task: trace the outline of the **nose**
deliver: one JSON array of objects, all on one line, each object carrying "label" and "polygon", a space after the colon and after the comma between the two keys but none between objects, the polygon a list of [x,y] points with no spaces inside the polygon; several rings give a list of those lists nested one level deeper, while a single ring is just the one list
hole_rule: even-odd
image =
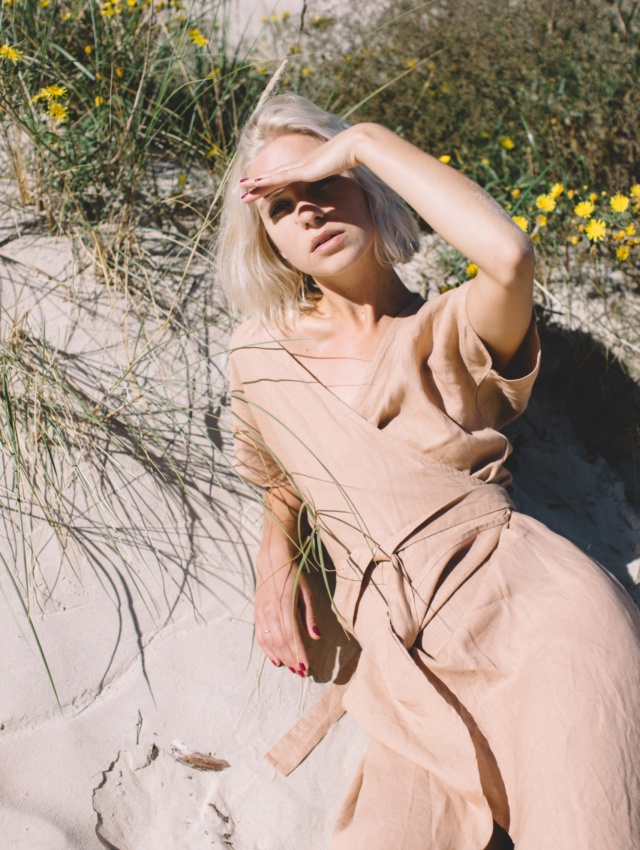
[{"label": "nose", "polygon": [[312,227],[324,221],[326,215],[323,209],[316,204],[306,199],[300,199],[298,203],[297,212],[299,222],[306,228]]}]

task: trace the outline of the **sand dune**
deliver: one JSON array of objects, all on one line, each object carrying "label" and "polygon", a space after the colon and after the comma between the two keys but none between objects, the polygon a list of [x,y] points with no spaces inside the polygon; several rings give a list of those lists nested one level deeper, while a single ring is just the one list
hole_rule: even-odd
[{"label": "sand dune", "polygon": [[[272,850],[302,846],[314,850],[326,847],[329,830],[366,737],[345,717],[292,776],[282,779],[262,756],[319,694],[350,647],[332,619],[320,586],[322,646],[314,647],[313,678],[305,681],[263,664],[251,627],[252,561],[256,546],[259,513],[254,494],[235,477],[225,460],[229,438],[218,429],[224,406],[224,351],[229,327],[215,309],[194,333],[184,333],[141,296],[115,291],[94,275],[91,258],[66,239],[15,233],[0,247],[2,342],[26,340],[23,356],[42,384],[38,392],[46,399],[53,368],[108,427],[77,422],[72,455],[56,454],[57,492],[46,455],[38,454],[38,442],[23,444],[38,492],[17,491],[15,473],[5,451],[0,470],[3,508],[0,529],[4,558],[30,608],[60,699],[60,709],[6,569],[0,567],[0,621],[2,694],[0,698],[0,846],[17,850],[86,850],[106,846],[123,850],[221,848]],[[564,419],[535,402],[511,434],[519,449],[515,497],[520,506],[587,548],[629,585],[638,575],[640,519],[625,500],[622,482],[602,460],[588,458]],[[221,772],[201,772],[178,762],[170,752],[174,740],[230,763]]]}]

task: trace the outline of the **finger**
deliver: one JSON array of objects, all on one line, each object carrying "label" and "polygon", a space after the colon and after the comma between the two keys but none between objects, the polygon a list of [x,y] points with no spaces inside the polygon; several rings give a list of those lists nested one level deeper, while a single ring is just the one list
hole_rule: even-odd
[{"label": "finger", "polygon": [[[282,612],[282,616],[278,616],[275,622],[273,619],[256,623],[257,640],[266,656],[277,666],[283,665],[289,669],[292,673],[303,676],[308,669],[308,662],[297,623],[288,625],[284,622],[288,612]],[[287,616],[291,618],[290,609]],[[265,624],[270,622],[270,628]]]},{"label": "finger", "polygon": [[285,650],[288,668],[293,672],[303,677],[307,675],[309,668],[309,663],[298,622],[296,617],[292,617],[292,611],[290,607],[286,615],[290,620],[290,626],[285,631],[285,637],[287,641],[287,645]]},{"label": "finger", "polygon": [[306,631],[310,638],[314,640],[319,640],[321,636],[316,617],[312,593],[307,583],[304,583],[300,589],[300,610],[301,616],[305,625]]}]

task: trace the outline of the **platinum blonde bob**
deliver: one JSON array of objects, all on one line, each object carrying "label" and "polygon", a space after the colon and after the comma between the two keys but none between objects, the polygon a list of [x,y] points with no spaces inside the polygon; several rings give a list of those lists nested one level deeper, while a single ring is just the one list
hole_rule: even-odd
[{"label": "platinum blonde bob", "polygon": [[[302,134],[325,141],[351,126],[345,119],[325,111],[305,98],[292,94],[281,94],[270,98],[249,117],[240,136],[234,161],[228,173],[215,249],[216,259],[216,278],[220,281],[232,309],[239,315],[258,319],[264,323],[278,325],[294,319],[300,311],[311,307],[320,294],[311,278],[295,268],[277,254],[268,237],[255,205],[242,204],[240,197],[239,180],[243,177],[259,152],[266,144],[283,135]],[[418,248],[418,227],[408,208],[398,196],[368,168],[361,166],[350,172],[364,191],[376,230],[374,247],[378,261],[390,266],[408,261]]]}]

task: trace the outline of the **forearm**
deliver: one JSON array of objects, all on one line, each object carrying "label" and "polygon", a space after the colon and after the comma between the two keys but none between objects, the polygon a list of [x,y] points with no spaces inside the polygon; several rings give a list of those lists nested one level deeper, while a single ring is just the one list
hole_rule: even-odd
[{"label": "forearm", "polygon": [[353,158],[358,164],[367,166],[399,195],[445,240],[482,269],[497,283],[510,283],[519,266],[529,261],[532,255],[530,240],[511,220],[495,200],[476,184],[458,171],[419,149],[380,125],[366,123],[356,125],[348,131],[353,133]]},{"label": "forearm", "polygon": [[258,582],[263,581],[290,566],[299,554],[299,519],[301,500],[291,487],[281,487],[265,490],[264,501],[264,519],[261,543],[256,562]]}]

